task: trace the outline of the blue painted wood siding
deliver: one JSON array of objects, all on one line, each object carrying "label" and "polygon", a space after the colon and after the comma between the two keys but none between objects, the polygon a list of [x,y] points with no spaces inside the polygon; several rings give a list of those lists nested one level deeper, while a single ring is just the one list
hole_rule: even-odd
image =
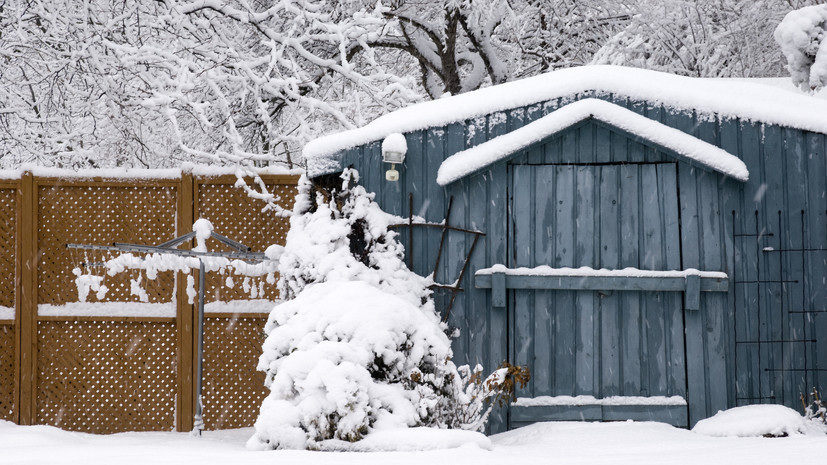
[{"label": "blue painted wood siding", "polygon": [[[826,135],[742,121],[678,112],[660,106],[607,95],[587,95],[605,99],[718,146],[744,160],[750,171],[750,180],[744,185],[721,175],[679,163],[677,173],[681,222],[680,267],[724,271],[730,275],[730,293],[703,293],[700,312],[686,313],[687,358],[701,361],[699,371],[687,373],[691,423],[727,407],[752,403],[780,403],[799,409],[798,395],[815,386],[827,391],[827,251],[827,144]],[[406,134],[410,149],[398,183],[385,182],[379,141],[344,152],[341,166],[351,165],[360,170],[363,183],[387,211],[407,216],[407,194],[414,193],[414,211],[431,221],[443,221],[448,197],[455,196],[451,223],[481,229],[487,233],[472,259],[470,272],[497,263],[508,263],[508,178],[511,165],[529,163],[610,163],[671,160],[669,156],[595,123],[579,125],[553,139],[526,149],[515,158],[443,188],[435,183],[436,171],[444,158],[526,124],[575,99],[571,97],[497,113],[446,126]],[[462,332],[454,344],[457,362],[481,363],[491,370],[507,357],[508,320],[505,312],[492,309],[488,290],[475,290],[467,277],[450,319]],[[455,278],[472,238],[451,233],[438,279],[448,283]],[[431,273],[439,240],[439,231],[430,231],[414,240],[414,270],[424,274]],[[505,426],[505,412],[497,411],[491,428],[498,431]]]}]

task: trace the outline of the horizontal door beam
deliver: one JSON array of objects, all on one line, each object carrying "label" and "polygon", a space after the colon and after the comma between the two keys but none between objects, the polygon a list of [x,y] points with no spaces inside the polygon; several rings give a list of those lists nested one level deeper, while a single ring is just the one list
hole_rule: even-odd
[{"label": "horizontal door beam", "polygon": [[479,273],[475,275],[475,288],[492,289],[492,307],[504,307],[506,300],[506,289],[529,290],[573,290],[614,291],[652,291],[685,292],[685,305],[687,309],[696,310],[700,308],[700,292],[727,292],[729,285],[728,278],[720,273],[686,273],[681,277],[679,272],[663,272],[662,276],[653,275],[659,272],[647,272],[648,276],[636,276],[632,275],[614,276],[580,274],[572,275],[551,275],[520,274],[510,270]]}]

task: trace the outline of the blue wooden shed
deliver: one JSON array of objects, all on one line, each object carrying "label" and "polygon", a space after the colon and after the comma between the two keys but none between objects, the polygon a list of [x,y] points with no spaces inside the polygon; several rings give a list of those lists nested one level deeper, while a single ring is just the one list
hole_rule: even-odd
[{"label": "blue wooden shed", "polygon": [[[687,427],[726,408],[754,403],[775,403],[801,409],[800,395],[827,386],[827,101],[760,82],[688,78],[628,68],[582,66],[410,107],[380,118],[365,127],[315,140],[304,149],[310,177],[333,173],[351,165],[360,172],[361,181],[386,211],[407,217],[411,198],[414,214],[431,223],[444,221],[451,198],[450,224],[486,233],[473,252],[449,321],[461,331],[454,344],[457,363],[481,363],[490,370],[504,360],[531,367],[532,379],[516,404],[494,413],[492,432],[545,420],[657,420]],[[423,229],[410,237],[402,233],[416,272],[426,275],[432,271],[441,240],[439,228]],[[458,278],[474,237],[451,231],[445,243],[435,281],[449,283]],[[386,135],[404,133],[408,150],[397,181],[386,181],[381,145]]]}]

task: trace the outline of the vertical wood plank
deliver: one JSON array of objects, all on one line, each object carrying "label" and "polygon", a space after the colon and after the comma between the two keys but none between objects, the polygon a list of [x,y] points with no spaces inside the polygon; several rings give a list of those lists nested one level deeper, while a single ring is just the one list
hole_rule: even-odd
[{"label": "vertical wood plank", "polygon": [[627,151],[628,161],[635,163],[640,163],[646,161],[646,148],[640,143],[635,141],[629,140],[627,144]]},{"label": "vertical wood plank", "polygon": [[629,141],[627,137],[610,130],[610,144],[609,148],[611,152],[611,161],[618,163],[629,161],[628,148]]},{"label": "vertical wood plank", "polygon": [[[555,368],[558,362],[556,357],[548,354],[557,354],[559,350],[570,350],[570,346],[564,349],[557,346],[556,329],[554,323],[554,293],[550,291],[538,291],[533,291],[534,335],[534,354],[536,378],[533,373],[535,395],[553,395]],[[533,210],[534,221],[533,238],[522,244],[518,242],[518,247],[528,249],[523,253],[532,255],[533,261],[531,267],[553,263],[553,248],[554,240],[553,233],[555,229],[554,218],[555,205],[553,167],[547,166],[533,166],[532,170],[534,174],[531,184],[534,190],[533,199],[535,206]],[[515,178],[514,189],[521,189]],[[514,311],[519,311],[518,303]],[[516,220],[515,228],[520,227]]]},{"label": "vertical wood plank", "polygon": [[[409,155],[405,159],[405,178],[395,182],[385,181],[385,188],[393,188],[392,184],[399,184],[402,189],[401,211],[404,218],[408,219],[409,215],[420,216],[427,210],[424,180],[425,176],[425,166],[429,152],[434,149],[434,144],[440,141],[434,141],[435,129],[430,129],[422,131],[416,131],[406,136]],[[420,230],[406,231],[402,234],[406,257],[412,265],[412,270],[421,275],[429,274],[430,270],[426,271],[427,266],[425,260],[427,243],[425,235]],[[413,243],[408,243],[409,234]],[[412,205],[413,210],[409,211]],[[413,203],[411,205],[411,195]]]},{"label": "vertical wood plank", "polygon": [[[661,228],[663,232],[663,259],[662,269],[681,269],[681,262],[678,191],[677,182],[677,164],[656,164],[657,183],[660,194],[658,203],[661,214]],[[668,293],[663,296],[665,302],[664,309],[664,316],[667,340],[668,361],[667,368],[668,384],[667,395],[675,395],[686,396],[687,386],[686,371],[687,367],[687,360],[685,352],[685,331],[681,296],[676,293]]]},{"label": "vertical wood plank", "polygon": [[[176,423],[177,429],[182,432],[192,430],[195,405],[195,382],[197,362],[197,354],[194,350],[197,336],[194,332],[197,316],[192,304],[188,302],[186,287],[187,274],[182,272],[176,273],[177,341],[178,365],[177,369],[178,379],[178,403]],[[198,182],[194,180],[191,172],[183,172],[177,188],[177,215],[176,234],[180,236],[191,231],[195,217],[198,213]],[[185,250],[190,248],[191,244],[187,241],[178,247]]]},{"label": "vertical wood plank", "polygon": [[[451,341],[457,365],[468,364],[473,367],[478,363],[484,363],[481,358],[482,351],[472,349],[472,341],[484,339],[484,335],[480,336],[475,333],[476,329],[474,323],[483,318],[475,318],[475,310],[469,303],[471,295],[477,292],[473,285],[473,274],[469,268],[465,286],[466,291],[458,294],[451,312],[449,325],[460,330],[459,337]],[[467,250],[474,238],[469,238],[464,234],[455,234],[449,233],[446,241],[444,255],[441,266],[445,271],[446,282],[457,278],[467,255]],[[449,196],[454,195],[454,201],[450,218],[451,224],[468,225],[468,216],[469,200],[467,192],[467,180],[460,180],[446,187],[446,191]],[[440,307],[440,311],[444,311],[444,307]]]},{"label": "vertical wood plank", "polygon": [[[443,160],[454,154],[451,150],[462,151],[461,141],[464,136],[463,127],[459,124],[452,124],[445,127],[443,131],[437,133],[438,138],[432,150],[429,146],[426,163],[424,167],[424,181],[423,191],[425,198],[423,202],[428,202],[428,207],[423,211],[423,215],[428,221],[439,222],[445,219],[447,204],[447,200],[444,189],[436,181],[438,170]],[[428,241],[426,274],[432,272],[435,262],[441,236],[441,231],[434,228],[425,228]],[[447,144],[451,141],[450,150]],[[462,284],[466,288],[470,288]]]},{"label": "vertical wood plank", "polygon": [[[595,189],[600,186],[595,180],[601,168],[592,166],[575,166],[574,201],[574,265],[596,267],[596,249],[600,243],[594,239],[599,230],[595,224],[597,220],[595,212],[597,194]],[[592,382],[592,393],[596,396],[602,396],[602,370],[601,345],[604,341],[601,337],[601,318],[598,295],[594,292],[576,292],[576,303],[577,315],[583,349],[580,367],[584,370],[585,380]],[[581,137],[581,141],[586,140],[581,146],[580,152],[582,157],[590,160],[594,159],[593,133],[595,125],[589,124],[582,128],[587,136]],[[617,345],[616,335],[610,335],[606,341],[613,355]],[[616,384],[614,371],[609,385]],[[591,373],[586,373],[587,368],[591,366]],[[611,365],[616,358],[612,356],[613,361],[609,362]]]},{"label": "vertical wood plank", "polygon": [[[511,166],[513,181],[512,223],[513,229],[510,235],[513,242],[513,267],[531,267],[535,265],[532,236],[535,235],[536,228],[535,224],[536,210],[543,202],[544,198],[540,197],[543,185],[533,175],[538,168],[542,174],[543,167],[522,166]],[[533,375],[528,387],[528,394],[532,396],[538,395],[537,388],[540,384],[536,375],[540,376],[544,368],[534,363],[534,341],[535,311],[540,310],[533,305],[535,292],[528,290],[514,290],[513,295],[514,307],[511,311],[511,333],[510,350],[513,363],[531,366]]]},{"label": "vertical wood plank", "polygon": [[[730,398],[734,398],[734,382],[722,383],[713,381],[723,379],[734,380],[732,359],[735,352],[732,322],[734,306],[734,296],[716,293],[712,295],[707,293],[701,297],[703,325],[706,329],[704,349],[705,388],[707,392],[704,416],[709,416],[720,410],[728,408]],[[704,237],[712,237],[717,239],[710,241],[701,241],[701,255],[703,270],[726,271],[731,269],[727,262],[732,250],[730,225],[732,208],[727,205],[728,199],[732,198],[741,184],[718,174],[710,173],[699,180],[700,189],[699,203],[702,209],[701,220]],[[698,119],[696,123],[696,131],[699,138],[714,145],[722,146],[720,128],[717,120]],[[736,149],[729,153],[737,153]],[[730,282],[734,281],[730,275]]]},{"label": "vertical wood plank", "polygon": [[20,272],[20,287],[17,292],[20,297],[19,311],[20,315],[20,385],[19,422],[23,425],[32,425],[36,422],[37,344],[37,277],[38,269],[37,246],[37,184],[31,172],[27,172],[22,175],[19,204],[21,223],[20,228],[18,256],[18,268]]},{"label": "vertical wood plank", "polygon": [[741,157],[747,166],[756,167],[743,189],[744,206],[743,211],[743,233],[757,235],[744,238],[745,271],[740,279],[748,282],[745,286],[749,299],[745,308],[747,329],[747,339],[741,344],[748,357],[748,362],[738,364],[749,368],[750,391],[743,396],[747,403],[761,403],[765,391],[766,377],[762,370],[765,368],[766,352],[755,341],[766,340],[766,334],[762,327],[762,308],[766,307],[765,288],[756,282],[761,278],[766,279],[763,268],[761,249],[767,244],[766,213],[763,200],[768,186],[765,181],[765,168],[761,155],[760,133],[758,125],[741,121],[740,129],[741,143]]},{"label": "vertical wood plank", "polygon": [[24,264],[23,257],[23,247],[26,230],[25,224],[28,220],[29,210],[24,210],[23,203],[23,183],[22,178],[17,184],[16,190],[15,213],[16,230],[15,235],[16,240],[15,249],[15,270],[16,287],[15,291],[14,360],[13,364],[14,376],[13,380],[14,386],[13,400],[14,408],[13,415],[11,419],[14,423],[21,424],[21,393],[22,383],[21,370],[22,362],[21,358],[23,343],[22,323],[24,308],[22,304],[22,295],[20,284]]},{"label": "vertical wood plank", "polygon": [[[791,135],[799,131],[784,128],[766,134],[778,138],[768,150],[779,150],[773,156],[781,159],[784,165],[783,182],[786,194],[783,200],[783,213],[777,219],[782,223],[779,238],[780,249],[800,250],[804,248],[805,216],[810,207],[808,195],[809,179],[807,172],[807,161],[800,146],[801,139]],[[792,341],[804,341],[800,322],[802,314],[789,312],[798,310],[802,305],[805,281],[813,276],[801,276],[806,261],[804,253],[766,253],[767,258],[778,263],[781,280],[788,281],[780,285],[781,294],[779,298],[781,303],[777,317],[783,326],[778,329],[780,336],[779,341],[790,341],[779,343],[780,355],[779,360],[783,368],[794,368],[806,366],[803,353],[806,343]],[[797,398],[799,394],[807,391],[806,372],[792,371],[779,373],[779,394],[787,406]],[[814,207],[812,213],[818,212]],[[809,258],[817,258],[810,254]]]},{"label": "vertical wood plank", "polygon": [[[806,315],[805,323],[808,337],[817,336],[817,342],[809,344],[807,355],[807,359],[817,371],[813,372],[812,381],[813,385],[827,386],[827,335],[827,313],[810,313]],[[821,200],[810,205],[810,210],[817,208],[809,221],[812,225],[820,220],[820,226],[813,228],[809,235],[814,240],[808,247],[813,247],[820,243],[823,248],[827,238],[827,234],[820,233],[827,223],[827,212],[824,208],[825,196],[824,187],[814,189],[813,195],[821,195]],[[823,134],[807,133],[807,155],[813,169],[822,169],[822,173],[827,156],[827,137]],[[812,287],[822,287],[821,299],[810,298],[807,302],[811,309],[822,309],[827,308],[827,299],[823,299],[824,295],[824,282],[827,278],[827,259],[822,258],[814,270],[821,279],[817,282],[812,283]],[[823,173],[820,181],[825,179]],[[815,260],[808,260],[808,262],[815,262]]]},{"label": "vertical wood plank", "polygon": [[[638,258],[641,269],[655,270],[662,269],[663,263],[664,238],[661,226],[660,195],[655,165],[638,165],[639,183],[635,186],[638,190],[639,216],[640,221]],[[647,329],[646,333],[648,360],[647,366],[649,389],[649,395],[667,395],[670,371],[667,366],[669,358],[669,345],[667,321],[664,310],[667,306],[662,292],[641,292],[642,312]]]},{"label": "vertical wood plank", "polygon": [[[453,326],[460,328],[460,337],[454,343],[459,345],[459,362],[472,365],[481,364],[487,368],[489,361],[487,357],[488,352],[487,315],[483,307],[477,306],[478,301],[484,304],[485,293],[476,289],[470,284],[473,277],[473,271],[484,265],[484,260],[476,258],[484,255],[481,241],[469,263],[466,291],[459,294],[455,302],[455,307],[452,311]],[[473,222],[474,203],[470,191],[474,177],[462,179],[448,186],[447,191],[449,198],[452,194],[455,198],[451,216],[453,224],[460,224],[466,227],[479,228],[484,227],[484,222]],[[464,234],[449,234],[447,271],[452,280],[458,277],[473,238]],[[468,122],[464,129],[464,140],[458,142],[450,136],[448,140],[448,151],[475,146],[487,139],[487,125],[485,117],[480,117]]]},{"label": "vertical wood plank", "polygon": [[594,139],[595,125],[589,121],[588,123],[576,125],[572,128],[577,136],[578,144],[576,161],[579,163],[594,163],[595,161]]},{"label": "vertical wood plank", "polygon": [[[476,188],[480,190],[474,197],[475,201],[480,203],[481,214],[486,220],[485,252],[483,262],[489,266],[495,264],[507,264],[507,226],[508,168],[504,162],[492,166],[477,177],[479,181]],[[509,344],[509,313],[490,306],[490,295],[486,295],[486,304],[480,308],[487,309],[490,335],[488,343],[490,347],[490,362],[493,368],[501,362],[509,358],[508,348]],[[507,113],[495,113],[488,117],[488,138],[494,138],[507,132],[508,118]],[[508,409],[496,409],[492,414],[491,431],[501,431],[508,427]]]},{"label": "vertical wood plank", "polygon": [[[558,358],[556,362],[554,379],[557,393],[592,394],[591,365],[582,355],[583,340],[592,338],[591,325],[585,330],[578,325],[575,295],[574,291],[559,291],[554,293],[555,308],[554,308],[556,335],[555,347]],[[553,245],[554,267],[575,266],[574,257],[575,235],[574,224],[574,171],[572,166],[554,166],[554,186],[555,229]],[[573,135],[565,135],[564,147],[574,142]],[[565,347],[574,347],[574,351],[565,351]],[[574,157],[574,151],[566,152],[569,156]],[[589,372],[586,377],[582,376],[583,371]]]},{"label": "vertical wood plank", "polygon": [[[824,170],[824,156],[809,157],[805,152],[805,136],[800,130],[784,129],[783,157],[787,164],[787,185],[798,194],[797,205],[788,201],[786,207],[786,218],[790,228],[785,241],[792,248],[824,247],[823,234],[827,235],[823,226],[825,207],[823,176]],[[825,276],[824,270],[815,275],[813,265],[817,266],[824,261],[801,253],[795,253],[788,257],[788,262],[785,266],[786,279],[796,279],[799,283],[790,283],[784,304],[789,311],[786,330],[789,340],[794,341],[806,340],[809,332],[805,330],[806,314],[801,311],[807,308],[824,308],[819,306],[813,307],[810,299],[816,292],[824,295],[822,284],[811,288],[812,283],[817,276]],[[808,360],[806,355],[808,342],[788,344],[785,362],[794,367],[806,367]],[[793,372],[786,378],[785,393],[806,393],[811,386],[806,372]]]},{"label": "vertical wood plank", "polygon": [[[628,319],[622,307],[621,293],[610,293],[606,295],[598,293],[596,300],[600,322],[600,380],[602,397],[622,395],[624,381],[626,377],[627,360],[624,356],[626,347],[633,346],[627,338],[634,334],[636,340],[637,331],[629,331],[627,327],[638,319]],[[598,224],[597,235],[599,239],[597,246],[599,257],[592,265],[596,268],[619,269],[619,235],[618,202],[620,166],[602,166],[597,168],[598,177],[597,204],[594,210]],[[628,362],[628,368],[633,368],[634,364]],[[597,149],[597,156],[600,156],[600,149]],[[604,135],[608,139],[608,130]],[[604,149],[608,153],[608,146]]]},{"label": "vertical wood plank", "polygon": [[[639,253],[641,245],[641,216],[639,198],[639,167],[635,165],[621,165],[619,174],[618,201],[619,206],[620,236],[617,244],[618,252],[618,268],[634,267],[641,268]],[[643,395],[650,395],[649,369],[644,363],[649,360],[649,336],[650,332],[641,293],[635,292],[623,292],[618,298],[625,315],[629,315],[629,323],[637,325],[635,335],[630,334],[628,343],[623,350],[628,350],[629,359],[624,359],[624,366],[629,368],[628,379],[624,384],[629,387],[636,386],[635,391]],[[638,371],[638,378],[634,379],[634,370]]]},{"label": "vertical wood plank", "polygon": [[607,163],[612,161],[612,153],[610,145],[612,138],[611,132],[606,127],[602,126],[594,125],[594,140],[593,144],[594,148],[594,161],[598,163]]},{"label": "vertical wood plank", "polygon": [[[381,195],[383,187],[382,183],[385,182],[384,173],[389,168],[384,162],[373,160],[363,160],[353,165],[357,168],[360,174],[360,182],[368,192],[376,193],[376,198],[377,202],[381,202],[382,197]],[[349,150],[348,153],[352,153],[355,159],[361,159],[364,150],[364,146],[355,148]],[[406,142],[408,136],[406,134]],[[397,170],[401,169],[397,166]]]},{"label": "vertical wood plank", "polygon": [[[780,282],[782,270],[781,254],[764,253],[761,247],[762,279],[777,281],[765,284],[759,284],[761,295],[761,339],[768,342],[760,345],[765,378],[762,382],[762,397],[766,397],[765,403],[783,403],[783,382],[784,372],[765,370],[783,368],[782,344],[769,342],[783,340],[784,308],[781,297],[784,289]],[[786,166],[782,153],[780,127],[769,125],[761,125],[757,127],[761,142],[761,159],[765,168],[766,192],[761,200],[764,213],[764,225],[773,236],[765,236],[764,245],[780,249],[785,246],[780,241],[786,240],[783,221],[784,199],[790,193],[785,191],[784,179]],[[803,181],[798,179],[797,185]]]},{"label": "vertical wood plank", "polygon": [[[686,382],[688,408],[690,427],[705,416],[707,399],[705,383],[707,382],[705,375],[703,316],[706,310],[703,306],[700,311],[684,312],[686,364],[685,369],[687,373]],[[680,163],[678,170],[680,192],[681,244],[681,268],[695,268],[702,269],[700,243],[703,239],[700,221],[701,210],[698,201],[698,177],[708,175],[708,173],[697,170],[690,166]]]},{"label": "vertical wood plank", "polygon": [[[721,317],[725,320],[726,348],[727,378],[732,380],[727,386],[727,396],[725,408],[730,408],[736,405],[740,380],[736,362],[737,354],[737,319],[736,314],[739,302],[742,298],[742,294],[738,292],[743,286],[736,286],[735,282],[740,276],[741,265],[739,245],[741,241],[735,235],[741,228],[737,225],[741,219],[741,190],[744,183],[736,183],[730,180],[725,180],[724,188],[720,190],[721,200],[721,220],[723,225],[724,243],[724,270],[730,276],[729,287],[724,304],[725,310]],[[738,156],[738,127],[734,120],[730,118],[723,119],[719,118],[715,122],[717,130],[718,143],[720,147],[731,154]]]}]

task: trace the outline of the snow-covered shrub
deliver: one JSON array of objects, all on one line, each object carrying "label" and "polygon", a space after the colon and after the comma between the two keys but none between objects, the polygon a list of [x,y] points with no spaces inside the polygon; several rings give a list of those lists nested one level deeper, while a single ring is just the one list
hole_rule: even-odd
[{"label": "snow-covered shrub", "polygon": [[359,176],[354,170],[346,170],[342,176],[315,182],[302,178],[291,221],[291,226],[279,264],[279,289],[286,302],[273,309],[265,329],[267,336],[257,369],[267,372],[265,383],[271,392],[263,403],[249,447],[261,449],[287,448],[334,449],[343,441],[356,442],[374,430],[422,426],[481,429],[490,411],[483,402],[508,390],[515,370],[504,367],[482,382],[481,368],[456,367],[453,362],[448,327],[439,319],[428,286],[431,281],[408,270],[403,261],[403,249],[387,226],[393,218],[382,211],[363,187],[354,185]]},{"label": "snow-covered shrub", "polygon": [[827,5],[822,4],[802,8],[788,13],[775,30],[774,37],[786,57],[793,82],[804,91],[816,91],[827,85]]},{"label": "snow-covered shrub", "polygon": [[827,425],[827,403],[821,398],[817,389],[813,388],[813,390],[809,395],[801,394],[801,400],[804,411],[804,415],[808,420],[817,421]]},{"label": "snow-covered shrub", "polygon": [[354,170],[347,170],[340,176],[332,175],[320,181],[312,182],[304,177],[300,181],[284,251],[279,260],[279,291],[282,299],[289,300],[295,297],[309,284],[328,281],[363,281],[399,296],[416,306],[426,305],[430,299],[429,280],[411,272],[404,264],[402,246],[395,239],[396,233],[387,229],[393,217],[382,211],[362,186],[358,186],[358,173]]},{"label": "snow-covered shrub", "polygon": [[321,448],[325,440],[357,441],[373,428],[384,429],[418,425],[427,422],[439,403],[440,392],[455,371],[450,362],[450,342],[441,329],[435,313],[428,314],[403,299],[363,282],[330,281],[310,285],[295,299],[277,307],[271,315],[265,330],[268,334],[259,366],[267,371],[267,384],[271,392],[263,403],[252,444],[264,448]]}]

